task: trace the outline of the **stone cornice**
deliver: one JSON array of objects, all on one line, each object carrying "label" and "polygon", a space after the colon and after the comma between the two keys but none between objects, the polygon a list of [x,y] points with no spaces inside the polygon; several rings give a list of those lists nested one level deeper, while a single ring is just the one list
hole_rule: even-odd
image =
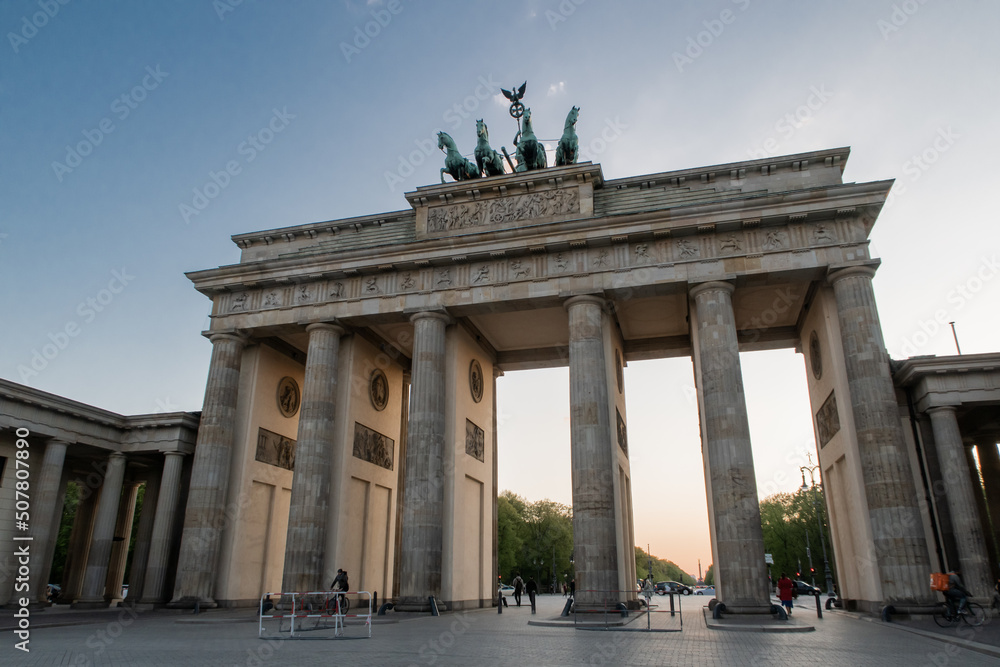
[{"label": "stone cornice", "polygon": [[[565,221],[519,228],[452,236],[445,239],[428,239],[382,247],[379,258],[369,248],[336,253],[292,256],[186,273],[198,290],[209,296],[243,286],[282,285],[323,278],[376,275],[389,269],[410,270],[476,260],[501,251],[511,255],[528,254],[542,235],[547,238],[546,248],[570,247],[573,242],[592,247],[611,244],[615,240],[627,241],[695,235],[709,228],[717,233],[742,229],[794,223],[831,221],[843,216],[867,214],[872,221],[884,202],[893,181],[878,181],[869,183],[836,185],[759,195],[717,202],[697,203],[652,211]],[[390,264],[385,261],[389,254],[395,255]]]},{"label": "stone cornice", "polygon": [[[7,401],[33,407],[40,411],[60,414],[72,420],[79,420],[81,428],[85,430],[90,425],[109,430],[117,436],[110,441],[120,444],[130,431],[180,427],[196,432],[200,419],[199,413],[179,412],[126,416],[6,380],[0,378],[0,405]],[[109,432],[105,431],[97,438],[106,439]],[[10,415],[9,410],[2,410],[3,414]],[[54,436],[66,440],[67,436]]]},{"label": "stone cornice", "polygon": [[232,241],[239,247],[244,249],[254,244],[263,244],[268,245],[281,241],[288,241],[301,237],[315,238],[321,234],[336,235],[339,231],[348,230],[357,230],[367,227],[379,227],[383,225],[414,217],[414,210],[403,210],[376,214],[283,227],[240,234],[231,236]]},{"label": "stone cornice", "polygon": [[987,372],[1000,371],[1000,353],[973,354],[941,356],[918,356],[895,362],[894,373],[894,379],[897,385],[903,387],[913,385],[925,376],[952,373]]}]

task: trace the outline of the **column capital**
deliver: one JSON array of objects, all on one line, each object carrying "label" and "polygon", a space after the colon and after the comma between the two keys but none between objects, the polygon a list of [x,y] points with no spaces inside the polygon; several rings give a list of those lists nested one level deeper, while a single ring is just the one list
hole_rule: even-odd
[{"label": "column capital", "polygon": [[244,345],[249,341],[249,337],[243,334],[235,332],[220,332],[218,333],[210,333],[206,335],[213,344],[223,341],[232,341]]},{"label": "column capital", "polygon": [[944,405],[942,406],[936,406],[926,409],[927,414],[932,415],[936,413],[947,412],[954,414],[957,412],[957,406],[951,405]]},{"label": "column capital", "polygon": [[67,447],[74,443],[72,443],[67,440],[55,437],[50,439],[46,442],[46,446],[55,445],[59,445]]},{"label": "column capital", "polygon": [[607,304],[607,300],[600,296],[592,294],[586,294],[571,297],[566,300],[563,305],[568,310],[573,306],[578,304],[589,303],[600,306],[603,309]]},{"label": "column capital", "polygon": [[182,457],[182,458],[189,453],[181,451],[175,450],[161,450],[161,453],[165,455],[165,457],[168,455],[176,455]]},{"label": "column capital", "polygon": [[334,333],[339,336],[345,335],[347,329],[335,322],[318,322],[308,324],[305,328],[305,332],[321,331],[325,330]]},{"label": "column capital", "polygon": [[114,451],[109,454],[108,457],[109,461],[114,461],[119,459],[123,460],[127,458],[126,455],[120,452]]},{"label": "column capital", "polygon": [[691,298],[695,298],[700,294],[710,291],[722,291],[728,294],[732,294],[735,290],[735,285],[727,281],[709,281],[695,284],[689,288],[689,294]]},{"label": "column capital", "polygon": [[880,264],[880,260],[867,260],[862,263],[847,265],[833,266],[828,268],[827,279],[828,283],[832,285],[842,279],[857,275],[865,276],[871,279],[875,276],[877,270]]},{"label": "column capital", "polygon": [[420,311],[412,314],[410,317],[410,322],[415,324],[417,320],[424,319],[438,319],[444,322],[446,326],[453,323],[455,321],[447,313],[439,311]]}]

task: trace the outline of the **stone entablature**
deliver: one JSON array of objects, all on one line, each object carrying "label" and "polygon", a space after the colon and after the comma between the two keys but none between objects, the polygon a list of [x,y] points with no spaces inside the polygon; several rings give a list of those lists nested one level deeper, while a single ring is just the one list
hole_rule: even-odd
[{"label": "stone entablature", "polygon": [[14,429],[26,426],[36,435],[123,453],[174,451],[189,453],[193,451],[199,420],[198,413],[180,412],[131,416],[125,416],[5,380],[0,379],[0,429]]},{"label": "stone entablature", "polygon": [[984,353],[940,357],[932,356],[919,356],[896,362],[893,376],[897,386],[909,389],[916,408],[920,412],[936,407],[995,402],[1000,393],[1000,353]]},{"label": "stone entablature", "polygon": [[[470,234],[598,216],[676,208],[713,201],[757,197],[811,187],[840,186],[842,173],[851,149],[841,148],[604,181],[599,165],[589,163],[469,181],[419,187],[406,196],[414,210],[398,211],[271,229],[231,237],[242,250],[241,263],[306,254],[328,254],[406,243],[422,238]],[[579,209],[568,195],[555,204],[546,201],[552,190],[569,190],[577,188]],[[435,220],[428,232],[428,217]],[[477,219],[489,224],[468,224]]]}]

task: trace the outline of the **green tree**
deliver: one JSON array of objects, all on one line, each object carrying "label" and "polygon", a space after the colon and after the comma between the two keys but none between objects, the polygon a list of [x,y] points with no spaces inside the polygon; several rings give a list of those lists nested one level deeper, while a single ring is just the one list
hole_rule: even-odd
[{"label": "green tree", "polygon": [[[771,575],[775,582],[783,571],[793,578],[800,578],[808,582],[814,578],[818,586],[825,588],[825,576],[823,566],[823,550],[820,538],[820,521],[823,525],[823,535],[832,573],[835,574],[832,547],[829,540],[830,534],[822,488],[816,486],[798,490],[794,493],[777,493],[761,501],[760,508],[765,552],[772,554],[774,563],[771,567]],[[815,574],[810,573],[807,546],[807,534]]]},{"label": "green tree", "polygon": [[509,491],[505,491],[498,497],[498,566],[502,580],[508,582],[519,572],[525,580],[530,576],[535,576],[541,590],[548,590],[554,572],[559,585],[573,576],[570,558],[573,549],[572,512],[569,507],[547,499],[531,502]]},{"label": "green tree", "polygon": [[704,584],[707,586],[714,586],[714,564],[710,564],[707,569],[704,576]]},{"label": "green tree", "polygon": [[665,581],[676,581],[693,586],[696,582],[695,578],[685,572],[673,562],[668,560],[663,560],[655,556],[651,556],[639,547],[635,547],[636,573],[640,578],[648,577],[650,566],[652,567],[652,578],[654,582]]}]

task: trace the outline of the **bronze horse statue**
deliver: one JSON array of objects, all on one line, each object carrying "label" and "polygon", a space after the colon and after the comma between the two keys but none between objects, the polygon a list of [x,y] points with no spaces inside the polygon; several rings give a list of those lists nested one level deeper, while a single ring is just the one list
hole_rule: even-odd
[{"label": "bronze horse statue", "polygon": [[531,108],[525,108],[523,116],[523,128],[515,138],[514,143],[517,148],[516,155],[518,164],[516,168],[517,172],[539,169],[547,167],[547,159],[544,145],[538,140],[533,131],[531,119]]},{"label": "bronze horse statue", "polygon": [[579,141],[575,129],[575,125],[577,121],[579,113],[579,107],[573,106],[567,116],[564,127],[564,132],[559,142],[556,150],[555,161],[556,166],[575,164],[579,156]]},{"label": "bronze horse statue", "polygon": [[477,132],[478,142],[474,152],[478,168],[481,174],[486,177],[505,174],[505,172],[502,160],[497,151],[490,146],[489,141],[488,129],[483,119],[481,119],[477,121]]},{"label": "bronze horse statue", "polygon": [[445,167],[440,170],[441,178],[441,184],[445,183],[444,175],[447,171],[457,182],[480,177],[480,172],[475,165],[461,155],[453,139],[446,133],[442,131],[438,133],[438,149],[446,149]]}]

